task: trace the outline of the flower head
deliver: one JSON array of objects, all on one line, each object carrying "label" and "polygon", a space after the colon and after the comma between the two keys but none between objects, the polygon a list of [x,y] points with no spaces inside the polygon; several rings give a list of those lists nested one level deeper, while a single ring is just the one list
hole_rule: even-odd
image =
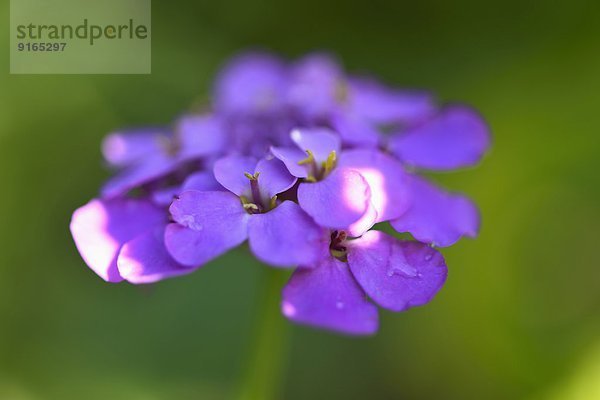
[{"label": "flower head", "polygon": [[[347,74],[332,56],[314,53],[290,64],[266,52],[241,54],[223,67],[214,84],[211,113],[181,116],[171,127],[140,129],[110,134],[103,143],[104,159],[117,173],[102,187],[100,196],[74,212],[70,228],[80,254],[91,269],[107,282],[149,283],[191,272],[247,241],[252,255],[269,266],[295,269],[282,294],[282,313],[292,321],[348,334],[373,334],[378,328],[378,306],[396,312],[429,303],[444,283],[448,272],[442,254],[433,246],[450,246],[464,236],[476,237],[479,227],[479,213],[473,202],[463,195],[445,192],[418,174],[473,166],[480,161],[490,144],[489,129],[477,112],[465,105],[440,105],[430,92],[389,87],[374,78]],[[402,241],[376,229],[379,223],[388,223],[396,231],[410,233],[415,240]]]},{"label": "flower head", "polygon": [[290,267],[306,262],[312,262],[317,258],[318,246],[312,245],[322,237],[322,229],[292,201],[278,201],[277,195],[286,191],[294,185],[296,178],[290,175],[280,161],[275,159],[264,159],[257,161],[249,157],[231,156],[216,161],[214,168],[215,177],[226,190],[209,192],[197,191],[185,191],[172,204],[170,208],[171,215],[174,222],[167,227],[165,235],[165,243],[168,250],[179,263],[190,266],[201,265],[237,246],[248,239],[250,247],[255,256],[264,262],[273,266]]}]

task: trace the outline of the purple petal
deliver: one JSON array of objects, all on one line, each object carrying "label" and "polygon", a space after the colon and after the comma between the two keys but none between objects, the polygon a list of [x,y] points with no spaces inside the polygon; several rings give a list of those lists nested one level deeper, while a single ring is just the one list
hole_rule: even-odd
[{"label": "purple petal", "polygon": [[409,124],[413,124],[422,121],[433,114],[437,108],[433,96],[429,93],[420,91],[400,90],[393,90],[372,79],[366,78],[353,78],[350,82],[350,87],[349,106],[352,112],[373,123],[384,124],[396,123]]},{"label": "purple petal", "polygon": [[446,108],[432,119],[390,140],[390,149],[402,162],[415,167],[433,170],[446,170],[460,168],[474,165],[478,163],[490,144],[490,133],[488,127],[480,115],[471,108],[464,106],[455,105]]},{"label": "purple petal", "polygon": [[360,238],[348,242],[348,263],[355,278],[372,300],[382,307],[395,311],[403,311],[412,307],[424,305],[430,301],[441,288],[446,280],[447,270],[443,257],[439,252],[425,244],[413,241],[400,241],[379,231],[369,231]]},{"label": "purple petal", "polygon": [[339,133],[343,143],[351,147],[363,147],[374,148],[379,145],[381,138],[376,126],[365,119],[353,113],[340,111],[332,115],[330,122],[334,130]]},{"label": "purple petal", "polygon": [[150,129],[120,132],[116,132],[109,135],[103,140],[102,147],[103,156],[108,163],[116,167],[124,167],[138,162],[147,156],[157,154],[163,152],[165,144],[169,141],[168,137],[163,131],[158,128],[148,128]]},{"label": "purple petal", "polygon": [[170,206],[170,212],[175,223],[168,225],[165,232],[165,244],[168,251],[175,260],[183,265],[192,267],[201,265],[217,257],[242,243],[247,238],[247,225],[250,215],[245,212],[238,197],[228,192],[209,192],[189,191],[184,193]]},{"label": "purple petal", "polygon": [[446,192],[418,176],[410,176],[410,183],[412,204],[405,214],[390,223],[397,232],[409,232],[419,241],[443,247],[452,245],[463,236],[476,237],[479,229],[479,213],[476,206],[467,197]]},{"label": "purple petal", "polygon": [[370,201],[368,207],[364,214],[361,218],[344,229],[350,237],[359,237],[370,229],[377,222],[378,218],[378,214],[376,209]]},{"label": "purple petal", "polygon": [[176,196],[182,192],[181,188],[178,186],[174,186],[172,187],[160,188],[152,192],[151,197],[154,204],[164,207],[168,207],[172,202]]},{"label": "purple petal", "polygon": [[186,191],[192,190],[203,191],[226,191],[216,180],[213,173],[208,171],[202,171],[191,174],[187,177],[182,185],[163,188],[160,188],[152,192],[152,201],[157,205],[167,207],[172,203],[176,196]]},{"label": "purple petal", "polygon": [[224,67],[219,76],[215,88],[216,109],[220,112],[236,114],[263,112],[276,110],[282,106],[288,83],[286,68],[280,60],[268,54],[256,53],[248,53],[234,58]]},{"label": "purple petal", "polygon": [[180,148],[178,155],[180,159],[186,160],[214,155],[221,151],[225,144],[225,134],[220,121],[215,117],[208,115],[189,115],[179,119],[176,132]]},{"label": "purple petal", "polygon": [[245,173],[253,174],[257,163],[256,159],[251,157],[237,156],[227,156],[216,161],[213,169],[216,180],[225,188],[239,196],[249,196],[250,192],[250,181],[245,175]]},{"label": "purple petal", "polygon": [[322,54],[314,54],[303,58],[292,67],[292,82],[288,94],[288,101],[294,107],[306,118],[311,119],[317,119],[326,116],[335,109],[338,105],[337,93],[342,81],[344,80],[343,72],[334,59],[328,55]]},{"label": "purple petal", "polygon": [[300,323],[353,335],[369,335],[375,333],[378,328],[378,312],[376,307],[367,301],[365,294],[351,274],[348,265],[329,256],[313,268],[298,268],[294,273],[283,290],[282,313],[291,320]]},{"label": "purple petal", "polygon": [[164,226],[142,234],[134,239],[124,244],[119,254],[117,262],[119,272],[124,279],[134,284],[146,284],[172,277],[187,274],[195,270],[194,268],[185,267],[177,263],[168,253],[164,244]]},{"label": "purple petal", "polygon": [[301,207],[321,226],[334,229],[345,229],[358,220],[367,212],[371,195],[369,187],[366,181],[358,172],[345,168],[336,168],[329,176],[322,181],[314,183],[301,183],[298,189],[298,200]]},{"label": "purple petal", "polygon": [[192,174],[187,177],[182,186],[180,193],[190,190],[205,191],[216,191],[223,190],[223,187],[219,184],[215,178],[213,173],[208,171],[203,171],[201,172],[197,172]]},{"label": "purple petal", "polygon": [[231,154],[237,154],[250,155],[260,158],[264,157],[268,152],[270,146],[279,146],[292,147],[293,143],[290,138],[289,132],[296,126],[297,122],[286,113],[282,112],[280,113],[274,113],[255,115],[242,115],[228,116],[225,121],[228,135],[227,147]]},{"label": "purple petal", "polygon": [[329,255],[327,236],[323,229],[318,226],[298,205],[290,201],[285,201],[274,209],[264,214],[256,214],[251,216],[248,227],[249,243],[251,250],[258,259],[268,264],[279,267],[290,267],[300,265],[308,265],[316,262],[319,258]]},{"label": "purple petal", "polygon": [[300,178],[306,178],[308,175],[308,169],[306,165],[301,165],[299,162],[307,158],[307,153],[300,150],[296,148],[276,147],[271,147],[271,152],[275,157],[283,162],[290,173],[294,176]]},{"label": "purple petal", "polygon": [[296,182],[296,177],[292,176],[281,161],[277,159],[272,158],[270,159],[261,159],[256,166],[254,172],[259,174],[258,182],[262,197],[263,196],[268,197],[262,201],[267,201],[276,195],[285,191],[292,187]]},{"label": "purple petal", "polygon": [[95,199],[75,211],[71,220],[70,229],[78,250],[88,266],[102,278],[109,282],[120,282],[122,278],[117,268],[117,256],[123,244],[141,234],[165,223],[167,216],[164,211],[145,200],[117,199],[108,201]]},{"label": "purple petal", "polygon": [[134,165],[116,175],[107,181],[101,190],[102,197],[108,199],[118,197],[126,194],[131,190],[142,185],[150,183],[166,176],[174,171],[179,166],[177,161],[164,155],[158,154],[144,160],[141,164]]},{"label": "purple petal", "polygon": [[339,158],[338,167],[345,167],[359,172],[369,185],[371,193],[371,201],[377,213],[377,218],[375,222],[380,222],[389,220],[397,217],[403,214],[407,209],[410,203],[410,192],[408,186],[408,178],[401,163],[389,156],[377,150],[350,150],[342,152]]},{"label": "purple petal", "polygon": [[291,137],[292,139],[300,149],[306,152],[307,150],[312,152],[316,161],[319,165],[326,161],[332,151],[333,151],[339,154],[341,147],[341,141],[340,136],[328,129],[324,128],[316,128],[306,129],[296,129],[291,132]]}]

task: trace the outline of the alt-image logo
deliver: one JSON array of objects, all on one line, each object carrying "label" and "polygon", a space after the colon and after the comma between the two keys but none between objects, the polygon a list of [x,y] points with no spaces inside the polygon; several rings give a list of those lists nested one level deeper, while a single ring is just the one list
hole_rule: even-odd
[{"label": "alt-image logo", "polygon": [[10,71],[14,74],[147,74],[151,72],[151,7],[150,0],[104,0],[100,2],[81,2],[77,0],[11,0],[10,21],[11,26]]},{"label": "alt-image logo", "polygon": [[31,23],[27,25],[17,25],[17,38],[31,40],[35,39],[43,41],[45,40],[82,39],[89,40],[89,45],[94,45],[94,41],[101,39],[144,39],[148,38],[148,27],[145,25],[140,25],[134,24],[134,19],[129,19],[128,24],[122,25],[109,25],[103,26],[88,23],[88,19],[84,19],[81,25],[76,26],[68,25],[38,25]]}]

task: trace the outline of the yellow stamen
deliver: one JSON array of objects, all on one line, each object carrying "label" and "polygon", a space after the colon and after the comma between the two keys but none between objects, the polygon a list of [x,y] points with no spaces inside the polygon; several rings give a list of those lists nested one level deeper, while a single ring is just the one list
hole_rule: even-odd
[{"label": "yellow stamen", "polygon": [[302,160],[298,161],[298,165],[309,165],[315,162],[314,154],[310,150],[306,150],[306,152],[308,155],[308,157]]},{"label": "yellow stamen", "polygon": [[270,200],[270,206],[269,210],[271,210],[275,208],[276,206],[277,196],[273,196]]},{"label": "yellow stamen", "polygon": [[245,171],[244,176],[247,178],[252,181],[257,180],[259,180],[258,179],[260,172],[256,172],[255,174],[251,174]]},{"label": "yellow stamen", "polygon": [[337,101],[339,103],[343,103],[347,102],[350,96],[350,88],[346,81],[340,80],[336,83],[334,90],[334,97]]},{"label": "yellow stamen", "polygon": [[244,203],[243,206],[244,210],[249,211],[247,210],[259,211],[259,207],[256,204],[252,203]]},{"label": "yellow stamen", "polygon": [[330,254],[334,257],[341,261],[346,262],[347,262],[347,251],[338,250],[334,249],[330,249]]},{"label": "yellow stamen", "polygon": [[323,163],[324,175],[325,176],[326,176],[335,168],[337,160],[337,156],[335,150],[334,150],[329,153],[327,160]]}]

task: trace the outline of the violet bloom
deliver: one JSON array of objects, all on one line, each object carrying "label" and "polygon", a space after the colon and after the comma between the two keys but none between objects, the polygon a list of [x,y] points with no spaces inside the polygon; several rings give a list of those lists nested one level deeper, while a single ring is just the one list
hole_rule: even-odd
[{"label": "violet bloom", "polygon": [[161,187],[156,189],[151,192],[151,198],[154,203],[167,208],[179,195],[186,191],[192,190],[205,191],[216,191],[223,190],[222,186],[217,182],[211,170],[205,171],[194,172],[187,176],[181,183],[170,186]]},{"label": "violet bloom", "polygon": [[168,222],[168,214],[166,209],[158,207],[148,200],[142,199],[94,199],[74,212],[70,228],[78,250],[88,266],[106,282],[118,282],[125,280],[135,284],[150,283],[163,279],[192,272],[194,269],[178,264],[167,252],[163,242],[164,229]]},{"label": "violet bloom", "polygon": [[283,61],[271,55],[257,52],[243,54],[230,60],[221,71],[214,86],[214,106],[215,112],[223,121],[227,134],[229,152],[249,155],[260,158],[267,154],[270,145],[289,145],[289,131],[296,126],[298,122],[285,102],[289,84],[288,69]]},{"label": "violet bloom", "polygon": [[263,159],[257,162],[252,157],[230,156],[216,161],[214,168],[215,177],[227,191],[186,191],[170,207],[171,216],[174,222],[167,227],[165,235],[165,244],[170,254],[183,265],[192,266],[201,265],[217,257],[248,239],[250,248],[256,257],[269,265],[281,267],[290,267],[303,263],[314,262],[317,258],[323,232],[299,206],[291,201],[279,201],[277,195],[290,189],[296,183],[296,178],[290,175],[282,163],[275,159]]},{"label": "violet bloom", "polygon": [[111,134],[103,141],[103,154],[109,165],[120,170],[117,174],[106,182],[101,192],[103,198],[115,198],[125,195],[133,189],[146,185],[151,185],[176,173],[182,169],[194,171],[202,169],[203,165],[201,160],[210,158],[221,152],[225,142],[224,132],[220,121],[212,116],[201,115],[195,116],[190,115],[182,118],[176,123],[173,134],[168,130],[154,128],[124,132],[118,132]]},{"label": "violet bloom", "polygon": [[357,236],[369,229],[375,223],[389,220],[400,216],[409,205],[409,194],[405,187],[406,179],[401,163],[375,149],[342,151],[340,137],[328,129],[316,128],[292,130],[291,137],[297,148],[272,147],[271,151],[275,157],[283,161],[291,174],[301,179],[297,192],[298,203],[320,226],[333,229],[345,229]]},{"label": "violet bloom", "polygon": [[[468,107],[455,105],[447,107],[425,122],[404,132],[392,136],[389,142],[389,151],[405,165],[417,170],[446,171],[476,165],[490,146],[490,136],[489,129],[479,114]],[[419,241],[444,247],[452,245],[464,236],[475,237],[479,231],[480,219],[477,207],[468,197],[458,194],[448,193],[423,178],[412,174],[408,182],[412,198],[412,205],[409,210],[397,219],[390,222],[398,232],[409,232]]]},{"label": "violet bloom", "polygon": [[390,89],[371,78],[348,76],[332,56],[324,54],[312,54],[298,61],[291,69],[291,81],[288,96],[289,103],[303,115],[305,120],[316,124],[329,126],[339,133],[345,145],[352,147],[360,146],[376,147],[381,144],[383,137],[381,130],[390,128],[411,126],[425,119],[434,113],[436,108],[435,100],[431,94],[421,91]]},{"label": "violet bloom", "polygon": [[[477,165],[491,144],[489,128],[478,113],[470,107],[457,104],[435,109],[427,106],[426,96],[421,102],[416,99],[414,113],[409,112],[409,105],[404,114],[399,107],[392,114],[382,111],[378,118],[351,113],[350,118],[339,113],[333,117],[332,126],[338,129],[345,142],[352,144],[360,143],[364,146],[376,145],[395,157],[407,168],[412,170],[445,171]],[[411,199],[411,208],[391,223],[398,232],[409,232],[419,241],[444,247],[452,245],[464,236],[477,237],[480,223],[479,213],[475,204],[466,196],[446,192],[416,174],[409,174],[406,183]],[[363,110],[390,110],[402,103],[392,100],[394,96],[374,82],[356,81],[353,85]],[[382,125],[391,132],[386,133],[372,129]],[[405,116],[396,120],[391,118],[394,114]]]},{"label": "violet bloom", "polygon": [[216,80],[214,91],[214,100],[215,108],[219,114],[236,116],[243,115],[253,115],[265,113],[279,113],[284,107],[284,102],[288,84],[288,73],[287,68],[283,61],[272,55],[258,52],[243,54],[232,59],[223,67]]},{"label": "violet bloom", "polygon": [[370,231],[358,238],[349,240],[344,231],[333,231],[330,236],[328,252],[317,263],[308,265],[303,264],[296,270],[283,290],[282,311],[285,316],[295,322],[354,335],[367,335],[375,333],[378,328],[378,311],[374,303],[389,310],[397,312],[428,303],[444,284],[447,274],[447,269],[442,255],[430,246],[414,241],[400,241],[380,231]]},{"label": "violet bloom", "polygon": [[[107,137],[103,145],[103,153],[109,165],[124,170],[104,185],[101,199],[94,199],[74,212],[71,223],[71,231],[78,250],[90,268],[107,282],[118,282],[125,280],[136,284],[153,282],[170,277],[188,273],[194,270],[178,263],[168,254],[163,242],[164,230],[169,221],[168,206],[176,195],[185,190],[210,190],[218,187],[212,173],[199,171],[200,166],[185,169],[184,176],[171,178],[180,181],[176,186],[151,188],[188,164],[212,156],[221,149],[223,142],[222,132],[217,121],[208,116],[187,116],[178,121],[175,136],[169,136],[161,130],[153,129],[114,133]],[[123,197],[130,191],[142,187],[148,188],[144,197],[136,198]]]},{"label": "violet bloom", "polygon": [[115,283],[125,280],[135,284],[146,284],[192,272],[196,269],[179,264],[168,254],[163,240],[165,228],[169,222],[168,206],[175,197],[184,191],[195,190],[217,190],[216,181],[211,173],[197,172],[188,176],[181,186],[152,193],[151,198],[128,198],[94,199],[74,212],[70,226],[77,248],[89,267],[105,281]]},{"label": "violet bloom", "polygon": [[[433,96],[425,92],[391,89],[372,79],[348,76],[331,57],[324,55],[311,55],[302,60],[293,68],[290,96],[293,104],[306,110],[309,117],[331,126],[339,135],[344,145],[362,149],[379,148],[395,157],[404,166],[413,170],[444,171],[476,165],[490,146],[489,129],[479,114],[469,107],[460,104],[438,107]],[[403,186],[410,193],[411,205],[409,212],[397,215],[398,219],[392,221],[392,226],[400,232],[409,232],[418,240],[440,246],[450,246],[464,236],[475,237],[479,229],[479,217],[477,207],[465,196],[445,192],[417,175],[405,175]]]}]

